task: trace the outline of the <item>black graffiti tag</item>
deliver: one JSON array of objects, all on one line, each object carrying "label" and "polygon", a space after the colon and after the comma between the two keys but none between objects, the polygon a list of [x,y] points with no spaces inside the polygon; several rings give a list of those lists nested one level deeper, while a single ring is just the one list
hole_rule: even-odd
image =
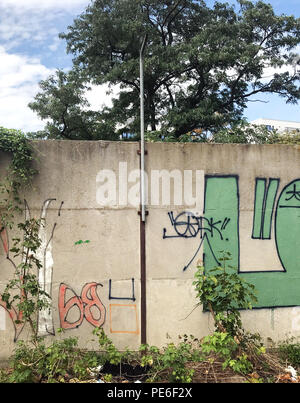
[{"label": "black graffiti tag", "polygon": [[200,243],[195,254],[189,262],[183,269],[184,272],[188,268],[195,258],[201,247],[205,239],[206,239],[211,252],[217,264],[219,263],[211,246],[209,239],[209,237],[219,236],[222,241],[223,237],[222,231],[224,231],[231,219],[226,216],[222,222],[222,220],[216,221],[212,218],[207,218],[203,216],[197,216],[190,212],[185,211],[174,217],[173,212],[169,212],[168,215],[172,226],[176,234],[171,235],[167,235],[167,231],[165,227],[163,230],[163,239],[172,238],[195,238],[199,235]]}]

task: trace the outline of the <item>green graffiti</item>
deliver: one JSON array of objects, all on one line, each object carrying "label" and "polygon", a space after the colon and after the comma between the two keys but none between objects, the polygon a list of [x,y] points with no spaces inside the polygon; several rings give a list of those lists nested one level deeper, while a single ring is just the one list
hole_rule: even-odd
[{"label": "green graffiti", "polygon": [[216,257],[221,256],[219,252],[225,250],[231,254],[232,258],[231,264],[239,269],[239,201],[238,180],[238,176],[227,176],[223,177],[213,176],[211,177],[207,176],[205,180],[204,213],[205,219],[215,225],[222,223],[218,232],[214,231],[206,231],[207,236],[204,242],[205,265],[205,269],[208,270],[216,266]]},{"label": "green graffiti", "polygon": [[265,197],[266,185],[266,181],[265,179],[257,178],[256,180],[255,191],[254,212],[253,227],[252,238],[256,238],[260,240],[261,236],[263,216],[263,206]]},{"label": "green graffiti", "polygon": [[265,178],[257,178],[256,180],[255,193],[254,210],[253,227],[252,238],[257,239],[270,239],[271,237],[272,218],[273,214],[275,199],[277,194],[279,183],[279,179],[270,179],[269,182],[268,187],[266,187],[267,182]]},{"label": "green graffiti", "polygon": [[275,224],[275,231],[276,245],[281,263],[284,269],[297,277],[298,272],[300,272],[300,180],[295,180],[285,187],[282,192],[278,201]]},{"label": "green graffiti", "polygon": [[[299,246],[300,232],[300,178],[290,183],[282,190],[277,203],[275,221],[275,236],[277,252],[284,271],[272,271],[240,272],[240,275],[253,284],[258,292],[258,304],[254,307],[273,307],[300,306],[300,250]],[[208,236],[209,244],[206,240],[204,245],[205,261],[205,271],[215,266],[210,250],[213,250],[215,254],[222,249],[230,252],[233,258],[231,265],[239,268],[239,233],[238,222],[239,206],[238,185],[237,178],[231,177],[208,177],[206,181],[205,204],[205,217],[212,217],[215,222],[226,215],[230,220],[225,230],[222,234],[222,238]],[[266,206],[261,208],[261,212],[265,211],[269,215],[267,219],[260,221],[260,234],[266,235],[271,227],[271,222],[274,202],[278,186],[278,180],[273,180],[269,185],[269,193],[260,182],[256,189],[256,195],[260,200],[256,212],[260,211],[259,206]],[[254,231],[258,231],[259,226],[254,226]],[[262,197],[265,201],[261,203]]]}]

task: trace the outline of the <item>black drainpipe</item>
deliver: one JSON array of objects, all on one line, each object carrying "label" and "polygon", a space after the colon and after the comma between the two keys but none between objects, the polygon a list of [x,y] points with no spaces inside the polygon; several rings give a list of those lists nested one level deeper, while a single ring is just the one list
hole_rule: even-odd
[{"label": "black drainpipe", "polygon": [[140,109],[141,137],[139,154],[140,158],[141,187],[140,192],[140,231],[140,265],[141,287],[141,344],[147,344],[146,329],[146,260],[146,247],[145,224],[146,220],[145,199],[145,192],[144,171],[145,169],[144,158],[147,153],[145,150],[144,125],[144,52],[147,42],[148,35],[146,34],[143,39],[140,50],[140,55],[139,59],[140,63]]},{"label": "black drainpipe", "polygon": [[[140,267],[141,289],[141,344],[147,344],[147,317],[146,294],[146,225],[146,221],[142,221],[142,206],[140,203],[140,210],[138,213],[140,217]],[[141,168],[141,145],[138,153],[140,157],[140,170]],[[145,215],[148,216],[148,211],[145,211]],[[147,155],[147,151],[145,149],[145,155]]]}]

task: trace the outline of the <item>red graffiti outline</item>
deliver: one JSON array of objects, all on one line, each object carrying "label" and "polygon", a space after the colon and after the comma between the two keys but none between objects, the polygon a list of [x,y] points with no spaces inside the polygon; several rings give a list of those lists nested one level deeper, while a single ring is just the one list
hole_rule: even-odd
[{"label": "red graffiti outline", "polygon": [[7,229],[5,228],[4,227],[0,233],[0,236],[4,249],[5,252],[7,257],[9,256],[9,243]]},{"label": "red graffiti outline", "polygon": [[1,295],[0,298],[0,306],[1,306],[6,310],[9,315],[9,316],[12,321],[14,328],[14,333],[15,331],[14,338],[14,342],[16,342],[19,336],[22,331],[25,324],[22,320],[23,316],[23,312],[21,311],[17,312],[13,306],[9,308],[8,307],[6,302],[2,300]]},{"label": "red graffiti outline", "polygon": [[[58,305],[61,328],[66,329],[73,329],[79,327],[82,323],[84,318],[91,324],[95,327],[101,327],[105,322],[106,310],[97,293],[97,286],[102,286],[102,284],[94,282],[84,284],[80,296],[76,295],[76,294],[72,288],[63,283],[60,284],[59,291]],[[80,318],[74,322],[69,322],[67,319],[68,312],[76,305],[80,312]],[[94,318],[93,314],[90,309],[94,306],[99,310],[100,314],[100,318],[98,319]],[[66,301],[66,293],[68,289],[75,295],[71,297]]]}]

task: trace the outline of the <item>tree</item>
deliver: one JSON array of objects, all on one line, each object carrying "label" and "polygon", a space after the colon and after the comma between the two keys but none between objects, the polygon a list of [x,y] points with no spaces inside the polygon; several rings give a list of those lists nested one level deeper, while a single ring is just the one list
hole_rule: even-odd
[{"label": "tree", "polygon": [[228,143],[259,144],[272,144],[280,142],[281,136],[277,130],[269,130],[266,126],[252,125],[244,121],[241,121],[236,124],[234,124],[229,128],[224,128],[217,132],[213,134],[209,140],[210,142],[219,143]]},{"label": "tree", "polygon": [[60,70],[46,80],[40,82],[40,87],[42,91],[37,94],[34,101],[29,104],[30,108],[38,113],[41,118],[48,120],[44,131],[40,131],[35,133],[28,133],[28,138],[52,138],[76,140],[85,139],[91,140],[102,139],[117,139],[114,125],[109,119],[105,119],[104,113],[95,112],[86,109],[89,105],[85,97],[85,92],[89,90],[89,86],[84,81],[83,77],[74,69],[66,73]]},{"label": "tree", "polygon": [[[214,132],[241,119],[245,108],[255,94],[276,93],[290,103],[297,103],[300,97],[296,56],[292,51],[300,42],[300,20],[292,16],[275,15],[272,6],[259,1],[238,0],[238,9],[228,4],[216,2],[213,8],[208,7],[203,0],[95,0],[87,8],[60,37],[66,40],[68,52],[74,55],[74,68],[82,74],[87,82],[95,84],[107,83],[121,86],[119,96],[114,98],[112,107],[103,109],[104,121],[118,127],[120,131],[139,133],[139,53],[142,39],[147,33],[148,37],[145,53],[145,118],[146,128],[152,131],[159,129],[178,138],[182,134],[198,129]],[[35,109],[39,114],[42,109],[41,101],[37,97]],[[275,74],[265,78],[265,68],[274,69]]]}]

